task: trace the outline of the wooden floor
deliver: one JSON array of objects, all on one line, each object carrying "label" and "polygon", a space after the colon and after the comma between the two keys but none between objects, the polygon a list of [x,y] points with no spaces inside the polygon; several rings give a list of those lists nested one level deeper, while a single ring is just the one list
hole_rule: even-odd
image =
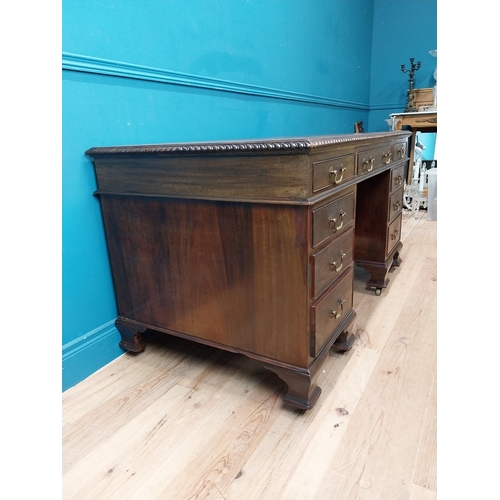
[{"label": "wooden floor", "polygon": [[331,352],[318,382],[324,391],[313,409],[305,412],[282,405],[283,382],[252,359],[164,335],[151,339],[144,353],[136,355],[127,353],[63,394],[63,499],[68,500],[155,500],[209,499],[218,500],[351,500],[424,500],[436,498],[436,244],[437,222],[428,221],[424,210],[415,217],[406,212],[403,216],[401,266],[391,273],[389,287],[378,297],[365,286],[367,274],[357,267],[355,277],[356,340],[351,351],[341,354]]}]

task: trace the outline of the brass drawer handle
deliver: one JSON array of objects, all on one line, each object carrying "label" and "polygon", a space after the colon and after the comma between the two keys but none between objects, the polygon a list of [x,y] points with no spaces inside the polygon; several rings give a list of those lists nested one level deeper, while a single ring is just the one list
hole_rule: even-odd
[{"label": "brass drawer handle", "polygon": [[399,234],[399,230],[395,230],[395,231],[392,235],[391,233],[391,238],[392,240],[396,240],[398,238]]},{"label": "brass drawer handle", "polygon": [[[374,158],[370,158],[370,160],[365,160],[363,163],[364,171],[365,169],[368,173],[369,172],[373,170],[374,162]],[[369,168],[368,166],[369,164]]]},{"label": "brass drawer handle", "polygon": [[332,318],[338,319],[342,313],[343,311],[343,305],[345,302],[345,300],[343,299],[339,299],[338,301],[340,305],[340,311],[338,312],[334,310],[330,310],[329,316]]},{"label": "brass drawer handle", "polygon": [[336,231],[342,228],[344,223],[344,217],[346,214],[346,212],[342,211],[341,211],[339,215],[340,219],[340,223],[337,227],[337,218],[335,218],[332,216],[329,217],[329,222],[330,226],[334,228],[335,230]]},{"label": "brass drawer handle", "polygon": [[389,153],[384,154],[383,156],[384,162],[385,164],[389,164],[391,161],[391,154],[393,154],[389,152]]},{"label": "brass drawer handle", "polygon": [[333,181],[332,181],[335,185],[340,183],[341,182],[343,178],[343,174],[346,169],[346,167],[343,167],[341,163],[340,178],[337,179],[338,170],[335,169],[335,171],[332,166],[329,171],[330,175],[330,177],[333,177]]},{"label": "brass drawer handle", "polygon": [[400,209],[402,205],[402,203],[403,202],[399,201],[397,203],[393,205],[393,210],[396,211]]},{"label": "brass drawer handle", "polygon": [[337,262],[335,261],[330,261],[329,266],[330,264],[330,269],[333,271],[338,272],[342,269],[343,265],[343,259],[346,255],[345,253],[341,252],[340,255],[340,264],[337,268]]},{"label": "brass drawer handle", "polygon": [[399,149],[398,150],[398,158],[400,159],[404,157],[405,155],[405,148],[403,147]]},{"label": "brass drawer handle", "polygon": [[400,186],[402,184],[403,180],[403,176],[401,175],[400,175],[396,177],[394,181],[395,186]]}]

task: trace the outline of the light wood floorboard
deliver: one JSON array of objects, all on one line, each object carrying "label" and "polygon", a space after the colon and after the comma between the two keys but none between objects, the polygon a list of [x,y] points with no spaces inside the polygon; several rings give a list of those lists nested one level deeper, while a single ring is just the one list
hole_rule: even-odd
[{"label": "light wood floorboard", "polygon": [[323,392],[314,409],[305,412],[283,405],[284,382],[253,359],[164,335],[153,336],[143,354],[125,354],[63,394],[62,486],[64,500],[180,500],[184,499],[249,500],[435,500],[437,492],[436,450],[437,262],[436,254],[437,222],[428,221],[424,210],[416,218],[407,213],[403,214],[401,266],[390,273],[390,283],[378,298],[365,284],[368,275],[361,268],[355,268],[355,342],[349,353],[330,353],[319,379]]}]

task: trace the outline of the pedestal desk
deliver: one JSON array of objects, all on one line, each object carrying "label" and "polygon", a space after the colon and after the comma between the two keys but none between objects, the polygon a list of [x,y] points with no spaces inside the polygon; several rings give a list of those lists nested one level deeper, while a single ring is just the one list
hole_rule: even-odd
[{"label": "pedestal desk", "polygon": [[321,392],[316,380],[330,349],[349,350],[355,338],[351,329],[355,313],[353,301],[353,262],[363,267],[372,274],[368,284],[379,291],[387,285],[387,272],[399,262],[404,170],[408,162],[408,131],[223,142],[167,144],[91,148],[85,153],[93,159],[106,234],[119,314],[115,323],[122,337],[121,347],[138,353],[146,347],[145,331],[154,330],[242,354],[260,361],[287,383],[288,389],[283,402],[302,409],[312,409]]},{"label": "pedestal desk", "polygon": [[420,111],[422,112],[399,113],[391,114],[390,116],[394,121],[394,130],[401,130],[405,127],[408,127],[412,132],[412,137],[410,143],[410,158],[407,177],[407,184],[410,185],[412,181],[412,172],[414,160],[414,154],[416,139],[416,135],[418,131],[433,132],[437,132],[437,111]]}]

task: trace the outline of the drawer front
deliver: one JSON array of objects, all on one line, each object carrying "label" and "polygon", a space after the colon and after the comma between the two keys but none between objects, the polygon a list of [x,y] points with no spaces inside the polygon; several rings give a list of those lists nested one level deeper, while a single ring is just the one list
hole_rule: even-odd
[{"label": "drawer front", "polygon": [[354,220],[355,214],[355,199],[354,190],[338,199],[331,202],[324,206],[313,211],[313,246],[316,246],[323,241],[333,235],[339,235],[345,231]]},{"label": "drawer front", "polygon": [[403,187],[390,196],[389,215],[388,222],[392,221],[398,214],[402,212],[403,198]]},{"label": "drawer front", "polygon": [[337,186],[340,185],[353,177],[355,173],[355,158],[354,154],[344,156],[330,159],[313,162],[313,192],[316,192],[327,187]]},{"label": "drawer front", "polygon": [[388,255],[395,246],[400,240],[401,236],[401,231],[402,215],[400,215],[388,226],[387,233],[387,250],[386,255]]},{"label": "drawer front", "polygon": [[386,165],[390,163],[392,159],[392,147],[389,145],[383,146],[385,147],[364,151],[358,153],[357,170],[357,174],[360,175],[368,173],[379,167]]},{"label": "drawer front", "polygon": [[323,346],[341,323],[345,316],[352,307],[353,301],[353,268],[351,267],[342,277],[336,286],[321,299],[312,307],[313,312],[312,316],[315,326],[315,339],[312,356],[316,356]]},{"label": "drawer front", "polygon": [[403,165],[391,171],[391,192],[395,191],[404,185],[404,173],[405,165]]},{"label": "drawer front", "polygon": [[404,141],[402,142],[398,142],[393,145],[393,153],[392,157],[394,161],[402,159],[408,157],[408,141]]},{"label": "drawer front", "polygon": [[342,235],[334,240],[326,247],[312,256],[312,271],[313,275],[312,292],[312,297],[316,297],[332,282],[340,276],[351,263],[353,259],[353,252],[354,230],[351,228]]}]

